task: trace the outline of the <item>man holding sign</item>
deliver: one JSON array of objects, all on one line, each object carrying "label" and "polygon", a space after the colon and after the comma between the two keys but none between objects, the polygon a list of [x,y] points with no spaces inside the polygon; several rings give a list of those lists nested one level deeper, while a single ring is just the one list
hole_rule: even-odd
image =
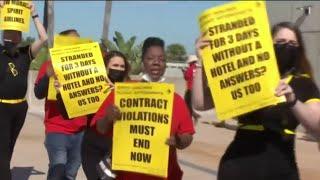
[{"label": "man holding sign", "polygon": [[[4,30],[2,38],[4,44],[0,46],[0,118],[0,143],[0,166],[1,178],[7,180],[11,179],[10,164],[16,140],[24,123],[28,107],[25,96],[26,96],[29,67],[31,62],[37,54],[47,39],[46,32],[36,12],[34,5],[31,2],[28,7],[31,11],[31,15],[33,16],[33,20],[39,35],[39,39],[32,43],[32,44],[25,47],[18,47],[18,45],[21,41],[22,35],[20,31],[12,30]],[[4,1],[0,1],[0,5],[1,11],[4,6]]]},{"label": "man holding sign", "polygon": [[[235,180],[233,179],[258,180],[270,179],[277,180],[299,180],[299,175],[294,152],[295,129],[301,123],[316,133],[320,133],[320,93],[312,78],[312,71],[306,57],[301,33],[297,27],[293,23],[287,22],[283,22],[275,25],[272,29],[272,38],[277,62],[279,69],[272,69],[268,71],[280,71],[281,79],[277,85],[273,87],[273,91],[275,97],[285,96],[286,102],[284,103],[274,102],[274,105],[266,107],[238,116],[239,126],[235,137],[233,141],[229,146],[221,160],[218,173],[218,180]],[[203,72],[201,65],[197,70],[195,77],[195,83],[193,89],[198,96],[193,96],[193,102],[196,109],[207,109],[212,107],[212,101],[204,95],[203,91],[210,96],[208,89],[202,80]],[[196,47],[199,55],[206,49],[208,50],[212,44],[212,40],[207,38],[209,32],[205,33],[196,41]],[[226,9],[235,9],[240,8],[235,4],[229,6],[225,5],[224,12],[232,13]],[[215,61],[205,57],[202,62],[209,61]],[[206,74],[208,80],[212,74]],[[212,91],[212,95],[216,96],[216,92]],[[263,23],[268,24],[267,18]],[[262,100],[262,96],[256,99]],[[251,5],[245,4],[249,7]]]},{"label": "man holding sign", "polygon": [[[183,149],[189,146],[192,141],[192,135],[194,132],[193,124],[189,112],[183,99],[175,93],[173,96],[172,113],[172,118],[168,119],[171,123],[170,138],[162,140],[164,144],[165,142],[170,146],[169,151],[168,170],[162,177],[151,175],[134,172],[134,168],[124,171],[119,171],[116,179],[125,180],[129,179],[134,180],[158,180],[166,178],[172,180],[182,180],[182,172],[178,164],[176,152],[176,148]],[[166,79],[163,76],[165,69],[165,64],[164,41],[158,38],[150,37],[144,41],[142,53],[142,58],[145,70],[145,73],[142,78],[142,82],[162,82]],[[120,118],[122,113],[118,107],[113,104],[117,95],[112,92],[95,115],[94,120],[97,124],[97,130],[101,133],[111,135],[113,123],[117,124],[116,120]],[[131,148],[131,144],[126,144],[122,144],[122,148]],[[149,133],[157,133],[157,131],[153,131],[151,126],[148,130]],[[151,117],[146,119],[146,121],[152,121]],[[164,167],[159,167],[157,168],[161,169]],[[142,120],[142,127],[144,124]],[[117,151],[115,148],[113,152]],[[112,162],[116,164],[118,162]],[[145,97],[150,97],[146,95]],[[156,155],[160,156],[161,154]]]}]

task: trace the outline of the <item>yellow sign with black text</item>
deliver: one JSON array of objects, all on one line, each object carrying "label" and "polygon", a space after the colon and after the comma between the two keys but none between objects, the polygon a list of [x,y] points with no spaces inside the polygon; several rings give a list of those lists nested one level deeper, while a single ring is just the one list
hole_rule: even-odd
[{"label": "yellow sign with black text", "polygon": [[[68,36],[56,35],[54,38],[54,42],[53,47],[55,48],[67,46],[81,44],[91,43],[93,42],[91,39],[87,38],[83,38]],[[49,78],[48,94],[47,99],[50,100],[56,100],[56,95],[57,93],[54,86],[54,78],[52,77]]]},{"label": "yellow sign with black text", "polygon": [[0,29],[3,30],[15,30],[25,32],[29,32],[30,24],[30,12],[29,5],[30,1],[22,1],[17,0],[13,1],[4,1],[4,5],[0,10]]},{"label": "yellow sign with black text", "polygon": [[268,19],[265,2],[261,1],[240,1],[238,2],[233,2],[209,9],[205,11],[200,15],[199,20],[200,29],[210,41],[210,45],[201,51],[205,71],[213,98],[218,118],[221,120],[232,118],[258,109],[285,101],[285,97],[274,97],[275,89],[279,82],[280,78],[273,46]]},{"label": "yellow sign with black text", "polygon": [[50,53],[54,70],[61,85],[60,89],[59,89],[69,117],[72,118],[89,114],[96,112],[109,93],[110,88],[106,81],[106,70],[100,48],[98,42],[92,43],[54,48],[50,49]]},{"label": "yellow sign with black text", "polygon": [[57,100],[56,97],[57,93],[55,88],[54,85],[54,78],[52,77],[49,78],[48,92],[47,99],[50,100]]},{"label": "yellow sign with black text", "polygon": [[61,47],[66,46],[81,44],[92,43],[93,41],[92,39],[88,38],[82,38],[71,36],[60,35],[56,35],[54,38],[54,43],[53,48]]},{"label": "yellow sign with black text", "polygon": [[115,105],[119,107],[121,112],[121,118],[114,124],[112,154],[112,169],[142,173],[162,177],[167,177],[168,171],[169,146],[165,142],[170,136],[173,103],[174,91],[174,84],[158,83],[116,83],[115,88]]}]

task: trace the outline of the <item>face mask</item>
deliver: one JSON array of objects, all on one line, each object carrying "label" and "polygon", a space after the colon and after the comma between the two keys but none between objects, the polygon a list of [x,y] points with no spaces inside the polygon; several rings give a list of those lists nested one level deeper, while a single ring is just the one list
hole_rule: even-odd
[{"label": "face mask", "polygon": [[292,46],[287,43],[283,44],[274,44],[274,47],[278,65],[281,76],[282,75],[291,70],[294,68],[298,60],[299,55],[299,51],[298,47]]},{"label": "face mask", "polygon": [[17,48],[16,43],[15,43],[8,41],[4,41],[4,47],[6,51],[7,51],[9,56],[13,57],[16,53],[17,52]]},{"label": "face mask", "polygon": [[118,70],[114,69],[109,69],[108,73],[108,77],[111,81],[111,82],[115,83],[113,82],[120,82],[124,81],[125,75],[125,71]]}]

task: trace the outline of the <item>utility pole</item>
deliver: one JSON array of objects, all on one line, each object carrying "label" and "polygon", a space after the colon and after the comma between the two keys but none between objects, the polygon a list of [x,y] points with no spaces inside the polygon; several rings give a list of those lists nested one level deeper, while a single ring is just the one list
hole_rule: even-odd
[{"label": "utility pole", "polygon": [[111,15],[112,5],[112,1],[106,0],[105,3],[104,19],[103,24],[103,29],[102,38],[103,40],[107,40],[108,39],[108,35],[110,22]]},{"label": "utility pole", "polygon": [[47,42],[48,48],[49,48],[53,47],[54,29],[54,1],[49,0],[45,0],[44,11],[44,21],[43,19],[45,29],[46,29],[48,37],[48,41]]}]

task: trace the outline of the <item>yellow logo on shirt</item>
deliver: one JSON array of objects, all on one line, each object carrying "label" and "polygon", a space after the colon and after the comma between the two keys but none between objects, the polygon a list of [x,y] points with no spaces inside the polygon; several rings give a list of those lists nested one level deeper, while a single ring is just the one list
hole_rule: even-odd
[{"label": "yellow logo on shirt", "polygon": [[10,62],[9,61],[8,65],[11,72],[14,77],[16,77],[18,74],[18,70],[17,72],[16,67],[14,63]]}]

